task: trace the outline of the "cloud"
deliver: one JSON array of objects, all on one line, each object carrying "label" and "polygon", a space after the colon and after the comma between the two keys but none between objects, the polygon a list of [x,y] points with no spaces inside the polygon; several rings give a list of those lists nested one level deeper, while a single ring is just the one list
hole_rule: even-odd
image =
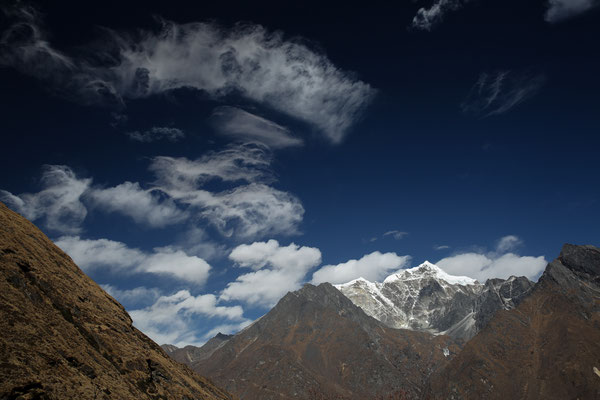
[{"label": "cloud", "polygon": [[417,13],[413,19],[411,25],[414,29],[430,31],[437,25],[441,23],[447,13],[458,10],[462,7],[471,0],[435,0],[432,5],[428,8],[423,7],[418,10]]},{"label": "cloud", "polygon": [[301,247],[293,243],[287,246],[280,246],[278,241],[272,239],[267,242],[256,242],[249,245],[240,245],[231,252],[229,258],[243,268],[248,268],[254,271],[242,274],[234,282],[230,282],[222,292],[220,298],[226,301],[239,300],[251,305],[271,307],[284,295],[289,291],[297,290],[301,285],[308,271],[321,263],[321,253],[319,249],[305,246]]},{"label": "cloud", "polygon": [[2,63],[48,82],[57,92],[87,104],[107,104],[117,108],[125,107],[127,99],[143,98],[183,88],[198,90],[217,100],[233,94],[266,106],[314,126],[332,143],[340,143],[373,98],[376,91],[369,85],[357,79],[353,75],[338,68],[325,55],[310,48],[299,39],[287,40],[281,32],[271,32],[259,25],[240,24],[224,29],[213,23],[197,23],[179,24],[163,20],[158,31],[137,31],[136,35],[109,31],[101,47],[89,52],[94,55],[69,56],[53,48],[41,26],[41,15],[32,8],[16,6],[9,12],[14,23],[2,34]]},{"label": "cloud", "polygon": [[337,265],[327,265],[322,267],[313,274],[312,283],[317,284],[328,282],[332,284],[339,284],[348,282],[361,277],[370,281],[380,281],[387,276],[399,269],[407,265],[410,260],[410,256],[400,256],[392,252],[383,254],[377,251],[364,256],[358,260],[354,259],[348,261]]},{"label": "cloud", "polygon": [[476,83],[471,90],[466,100],[460,105],[463,112],[476,115],[483,118],[504,113],[535,95],[539,91],[546,81],[545,76],[540,74],[536,75],[529,73],[522,73],[507,70],[491,73],[482,73]]},{"label": "cloud", "polygon": [[175,142],[185,137],[185,133],[181,130],[176,128],[168,127],[153,127],[150,129],[142,132],[138,131],[133,131],[124,133],[130,138],[135,141],[146,143],[152,142],[164,139]]},{"label": "cloud", "polygon": [[211,151],[196,160],[190,160],[186,158],[158,157],[153,159],[150,169],[157,177],[156,186],[163,188],[168,191],[176,194],[191,191],[202,185],[212,181],[235,182],[272,182],[273,178],[270,166],[272,159],[272,154],[263,146],[252,144],[242,144],[238,145],[231,145],[220,151]]},{"label": "cloud", "polygon": [[156,288],[137,287],[132,289],[127,289],[123,290],[109,284],[101,284],[100,286],[109,294],[127,308],[136,307],[154,303],[160,296],[160,291]]},{"label": "cloud", "polygon": [[245,141],[258,142],[275,149],[280,148],[299,146],[303,145],[303,141],[291,135],[290,130],[269,120],[240,109],[235,107],[223,106],[215,109],[211,117],[211,121],[219,133],[231,137],[240,139]]},{"label": "cloud", "polygon": [[68,254],[80,268],[87,272],[96,269],[106,269],[119,273],[131,274],[138,273],[146,273],[166,276],[197,285],[203,285],[207,280],[211,266],[204,260],[195,256],[189,256],[183,251],[173,247],[164,247],[156,248],[150,253],[134,248],[130,248],[124,243],[107,239],[82,239],[78,236],[62,236],[54,243]]},{"label": "cloud", "polygon": [[554,23],[570,18],[588,11],[597,6],[600,5],[600,1],[596,0],[548,0],[548,8],[545,14],[545,19],[547,22]]},{"label": "cloud", "polygon": [[[232,146],[223,151],[210,153],[195,161],[183,158],[157,157],[150,167],[157,177],[155,187],[179,203],[188,206],[194,216],[207,222],[226,236],[234,236],[245,239],[278,234],[291,235],[298,232],[298,226],[302,220],[304,212],[301,202],[292,194],[278,190],[264,183],[274,179],[270,169],[271,155],[263,146],[247,144]],[[226,190],[211,192],[201,188],[207,183],[213,181],[231,183],[247,183]]]},{"label": "cloud", "polygon": [[521,239],[514,235],[509,235],[501,238],[498,242],[495,250],[499,253],[505,253],[514,249],[522,244]]},{"label": "cloud", "polygon": [[25,193],[16,195],[0,189],[0,199],[13,209],[31,220],[44,219],[44,223],[47,228],[55,232],[72,234],[81,232],[80,226],[87,214],[87,210],[79,197],[89,189],[92,179],[79,179],[69,167],[61,165],[44,165],[41,180],[42,190],[36,193]]},{"label": "cloud", "polygon": [[153,227],[161,227],[182,222],[187,217],[187,213],[179,209],[175,203],[170,199],[162,197],[159,191],[142,189],[138,183],[125,182],[114,187],[102,189],[96,188],[88,192],[87,197],[94,206],[105,211],[119,213],[131,217],[135,222]]},{"label": "cloud", "polygon": [[521,256],[510,252],[523,243],[520,239],[513,235],[502,237],[498,242],[495,251],[489,252],[472,252],[459,254],[444,258],[435,264],[451,275],[468,276],[484,283],[487,279],[496,278],[508,279],[511,276],[525,276],[532,280],[536,280],[547,265],[547,262],[543,256],[536,257],[526,256]]},{"label": "cloud", "polygon": [[187,290],[182,290],[170,296],[162,296],[151,306],[143,309],[133,310],[129,312],[135,326],[158,343],[163,344],[168,343],[183,346],[190,344],[199,345],[203,344],[203,337],[208,336],[210,331],[203,336],[195,321],[200,317],[238,321],[237,326],[242,326],[251,322],[243,318],[243,309],[239,306],[218,306],[216,296],[209,294],[194,296]]},{"label": "cloud", "polygon": [[396,240],[400,240],[409,234],[406,232],[396,230],[392,230],[390,231],[386,232],[382,235],[385,237],[387,236],[391,236]]}]

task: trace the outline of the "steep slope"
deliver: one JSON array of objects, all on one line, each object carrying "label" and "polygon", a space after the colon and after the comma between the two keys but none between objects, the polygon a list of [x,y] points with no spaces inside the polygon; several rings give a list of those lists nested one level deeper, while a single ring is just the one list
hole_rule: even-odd
[{"label": "steep slope", "polygon": [[167,344],[161,346],[170,357],[181,363],[191,366],[194,362],[206,359],[212,355],[217,350],[225,344],[234,335],[227,335],[219,333],[214,337],[212,338],[201,347],[190,345],[180,348],[173,345]]},{"label": "steep slope", "polygon": [[576,246],[566,244],[559,257],[549,264],[532,293],[514,310],[498,312],[481,332],[470,341],[463,350],[448,366],[432,377],[428,397],[438,399],[476,399],[480,398],[497,399],[600,399],[600,249],[592,246]]},{"label": "steep slope", "polygon": [[367,315],[330,284],[322,284],[317,287],[306,284],[301,290],[285,295],[272,310],[253,324],[231,338],[208,358],[194,363],[194,369],[210,377],[220,385],[243,399],[307,399],[316,393],[352,399],[368,399],[400,389],[415,397],[419,395],[428,376],[437,368],[443,367],[460,348],[447,336],[436,337],[426,333],[391,329]]},{"label": "steep slope", "polygon": [[0,203],[0,349],[0,399],[230,399],[229,395],[186,367],[172,360],[151,340],[131,325],[131,320],[124,308],[105,292],[79,269],[66,254],[58,248],[32,224]]},{"label": "steep slope", "polygon": [[466,277],[449,275],[432,263],[426,262],[416,267],[388,276],[383,283],[371,282],[361,278],[345,284],[335,285],[339,290],[369,315],[379,320],[389,327],[425,331],[437,334],[447,334],[457,339],[467,340],[474,336],[489,320],[494,313],[501,309],[512,309],[526,296],[534,284],[525,277],[512,277],[507,280],[495,279],[482,284],[473,279]]}]

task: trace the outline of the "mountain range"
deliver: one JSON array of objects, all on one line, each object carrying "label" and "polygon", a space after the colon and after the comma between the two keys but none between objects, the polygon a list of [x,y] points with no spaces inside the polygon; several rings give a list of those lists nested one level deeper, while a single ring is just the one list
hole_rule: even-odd
[{"label": "mountain range", "polygon": [[72,260],[32,224],[0,203],[0,400],[35,399],[288,399],[292,398],[318,400],[341,399],[600,399],[600,248],[565,244],[556,260],[550,262],[536,284],[522,277],[487,280],[484,284],[467,277],[453,277],[429,262],[395,273],[380,283],[359,279],[340,285],[307,285],[284,296],[272,310],[235,335],[219,334],[201,347],[159,346],[134,327],[124,308],[81,271]]},{"label": "mountain range", "polygon": [[536,284],[524,277],[487,280],[484,284],[470,278],[451,276],[430,262],[391,275],[381,283],[359,279],[340,285],[306,285],[298,291],[289,293],[269,312],[246,329],[232,336],[220,335],[199,349],[189,345],[183,353],[203,354],[202,358],[187,357],[189,367],[216,380],[217,384],[245,399],[385,399],[596,399],[600,397],[600,249],[593,246],[578,246],[566,244],[557,259],[550,263]]}]

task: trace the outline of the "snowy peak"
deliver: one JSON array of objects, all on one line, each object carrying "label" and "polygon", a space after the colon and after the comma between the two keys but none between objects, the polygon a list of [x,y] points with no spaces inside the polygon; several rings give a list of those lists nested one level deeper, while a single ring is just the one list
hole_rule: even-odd
[{"label": "snowy peak", "polygon": [[390,275],[384,280],[383,284],[399,281],[404,281],[414,279],[435,278],[433,279],[441,280],[453,285],[475,285],[479,283],[476,280],[465,276],[456,276],[448,274],[436,265],[427,261],[416,267],[404,270],[395,274]]},{"label": "snowy peak", "polygon": [[465,276],[454,276],[447,273],[433,263],[426,261],[416,267],[399,271],[387,277],[382,283],[369,281],[363,278],[359,278],[344,284],[334,286],[366,313],[392,328],[428,331],[435,334],[447,334],[455,338],[469,339],[485,324],[498,309],[512,309],[528,292],[532,284],[526,277],[516,278],[512,277],[505,281],[501,279],[490,280],[484,284]]}]

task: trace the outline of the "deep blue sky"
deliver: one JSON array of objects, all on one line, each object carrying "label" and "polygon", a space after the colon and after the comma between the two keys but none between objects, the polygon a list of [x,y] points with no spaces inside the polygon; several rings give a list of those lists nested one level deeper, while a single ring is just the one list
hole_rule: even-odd
[{"label": "deep blue sky", "polygon": [[[319,2],[290,5],[283,2],[216,2],[193,5],[188,2],[91,2],[27,3],[38,11],[34,24],[44,32],[44,43],[72,60],[84,60],[97,66],[114,65],[97,51],[115,45],[105,27],[136,42],[138,36],[161,30],[157,17],[179,24],[201,21],[219,25],[226,34],[239,23],[262,25],[268,32],[281,31],[285,42],[301,43],[304,49],[328,61],[350,81],[369,84],[373,97],[353,118],[341,141],[333,143],[318,124],[266,102],[234,92],[221,96],[193,88],[169,90],[139,98],[124,97],[124,106],[118,109],[73,93],[73,87],[52,77],[65,74],[63,70],[54,73],[52,63],[31,73],[26,64],[41,61],[14,56],[16,48],[25,44],[3,35],[0,74],[1,131],[0,188],[15,195],[39,192],[43,165],[65,165],[80,179],[93,178],[92,188],[109,188],[130,180],[146,190],[156,185],[155,175],[147,169],[155,156],[184,157],[191,160],[226,149],[232,137],[219,134],[211,118],[216,107],[230,106],[274,122],[305,143],[301,146],[271,149],[270,171],[276,178],[266,184],[296,197],[305,211],[294,233],[277,232],[244,237],[223,235],[207,222],[187,219],[165,227],[151,227],[83,200],[88,213],[73,232],[54,230],[45,225],[44,203],[33,212],[11,206],[34,220],[52,239],[75,235],[82,240],[108,239],[149,254],[154,247],[174,246],[189,256],[204,258],[213,267],[204,284],[192,284],[189,280],[150,273],[126,273],[97,265],[85,270],[99,283],[123,290],[142,287],[157,290],[143,299],[113,293],[131,311],[149,306],[158,298],[186,288],[195,296],[213,293],[221,306],[243,308],[243,318],[251,320],[263,314],[270,306],[242,299],[228,301],[220,294],[229,283],[250,270],[237,268],[229,255],[236,246],[277,239],[282,247],[291,243],[320,249],[322,259],[296,284],[311,281],[312,272],[323,265],[343,263],[377,251],[412,257],[403,267],[463,254],[479,254],[494,260],[508,252],[521,256],[555,258],[563,243],[600,244],[600,195],[598,150],[600,146],[600,54],[600,9],[593,8],[555,19],[545,17],[547,1],[477,0],[462,2],[428,31],[410,26],[420,7],[429,7],[432,2],[411,2],[327,5]],[[166,337],[181,344],[202,342],[206,333],[219,324],[240,324],[241,318],[208,318],[208,311],[197,312],[180,325],[192,336],[158,336],[168,330],[162,325],[148,323],[147,331],[158,341]],[[186,138],[142,143],[127,137],[126,132],[145,132],[154,127],[178,128]],[[205,231],[203,239],[221,251],[210,258],[185,241],[191,224]],[[24,20],[9,1],[3,25],[4,32]],[[238,185],[217,179],[202,188],[215,193]],[[499,240],[514,235],[511,246],[500,249]],[[127,116],[127,122],[115,125],[115,114]],[[390,231],[406,232],[395,237]]]}]

